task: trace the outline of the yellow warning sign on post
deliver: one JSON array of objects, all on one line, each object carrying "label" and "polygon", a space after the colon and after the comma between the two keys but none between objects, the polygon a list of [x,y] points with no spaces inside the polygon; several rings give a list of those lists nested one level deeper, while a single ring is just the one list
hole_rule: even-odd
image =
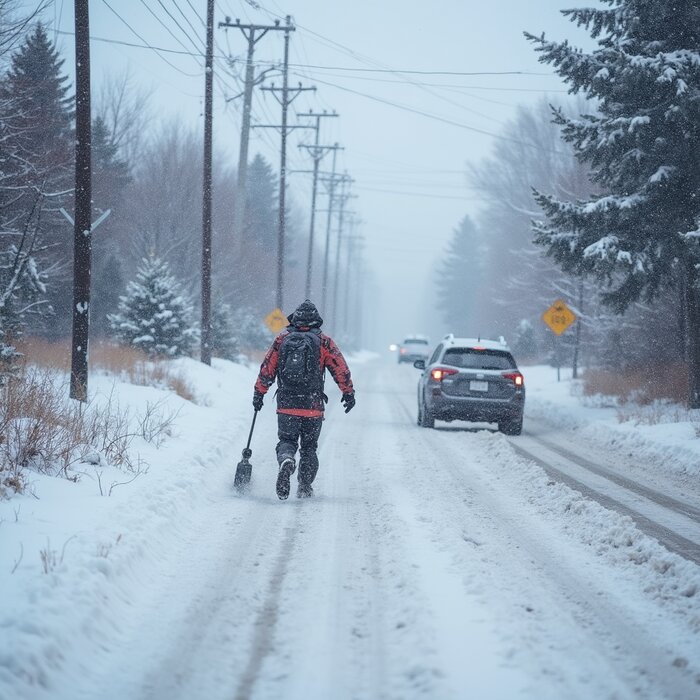
[{"label": "yellow warning sign on post", "polygon": [[576,315],[566,304],[563,300],[558,299],[542,314],[542,319],[557,336],[561,335],[576,319]]},{"label": "yellow warning sign on post", "polygon": [[288,319],[280,309],[278,307],[265,317],[264,322],[273,333],[277,334],[289,324]]}]

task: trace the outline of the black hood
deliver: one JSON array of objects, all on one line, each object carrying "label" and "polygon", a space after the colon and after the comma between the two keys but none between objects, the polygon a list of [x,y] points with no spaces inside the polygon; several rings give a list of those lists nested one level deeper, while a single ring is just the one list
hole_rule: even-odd
[{"label": "black hood", "polygon": [[323,321],[316,307],[311,301],[307,299],[298,306],[291,316],[291,325],[297,327],[320,328],[323,323]]}]

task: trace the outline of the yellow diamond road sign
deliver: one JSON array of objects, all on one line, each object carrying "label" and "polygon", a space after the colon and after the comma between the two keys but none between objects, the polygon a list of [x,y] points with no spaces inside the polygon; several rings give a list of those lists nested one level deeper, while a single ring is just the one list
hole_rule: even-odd
[{"label": "yellow diamond road sign", "polygon": [[576,319],[576,316],[562,299],[558,299],[542,314],[542,319],[557,336],[561,335]]},{"label": "yellow diamond road sign", "polygon": [[264,322],[273,333],[277,334],[289,324],[288,319],[280,309],[278,307],[265,317]]}]

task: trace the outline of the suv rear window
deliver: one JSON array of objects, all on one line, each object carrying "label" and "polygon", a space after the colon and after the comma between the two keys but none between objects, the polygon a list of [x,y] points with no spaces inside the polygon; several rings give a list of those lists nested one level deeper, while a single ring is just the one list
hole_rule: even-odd
[{"label": "suv rear window", "polygon": [[443,359],[444,363],[455,367],[486,370],[499,370],[512,369],[516,368],[516,364],[510,353],[496,350],[475,350],[468,348],[451,348],[445,351]]},{"label": "suv rear window", "polygon": [[404,345],[415,344],[428,345],[428,341],[423,339],[407,339],[404,341]]}]

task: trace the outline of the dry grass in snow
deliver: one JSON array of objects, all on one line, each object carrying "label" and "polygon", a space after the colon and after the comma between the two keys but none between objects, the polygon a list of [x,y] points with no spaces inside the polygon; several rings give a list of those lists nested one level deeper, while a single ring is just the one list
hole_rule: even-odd
[{"label": "dry grass in snow", "polygon": [[623,405],[629,402],[641,405],[646,405],[665,400],[681,404],[685,402],[688,392],[688,367],[682,363],[673,363],[614,370],[592,368],[585,371],[583,378],[583,396],[607,395],[617,397],[619,404]]},{"label": "dry grass in snow", "polygon": [[[150,386],[171,390],[183,399],[197,403],[195,392],[183,373],[173,369],[166,360],[151,358],[137,348],[116,345],[104,342],[97,342],[90,345],[89,362],[91,371],[101,371],[114,376],[128,383],[140,386]],[[38,367],[48,368],[68,373],[70,369],[70,346],[67,340],[53,343],[37,338],[31,338],[17,345],[17,349],[23,354],[25,362]]]},{"label": "dry grass in snow", "polygon": [[[162,402],[151,402],[139,413],[120,406],[113,389],[108,395],[82,405],[68,399],[67,347],[37,341],[24,346],[25,361],[14,375],[6,378],[0,389],[0,498],[24,491],[31,471],[77,480],[76,464],[87,464],[118,467],[133,475],[143,473],[145,465],[131,450],[134,440],[139,439],[158,446],[171,432],[176,412],[166,410]],[[172,390],[187,400],[194,399],[192,389],[180,374],[171,370],[165,362],[154,362],[134,351],[118,352],[110,346],[97,346],[91,371],[98,369],[126,382]]]}]

